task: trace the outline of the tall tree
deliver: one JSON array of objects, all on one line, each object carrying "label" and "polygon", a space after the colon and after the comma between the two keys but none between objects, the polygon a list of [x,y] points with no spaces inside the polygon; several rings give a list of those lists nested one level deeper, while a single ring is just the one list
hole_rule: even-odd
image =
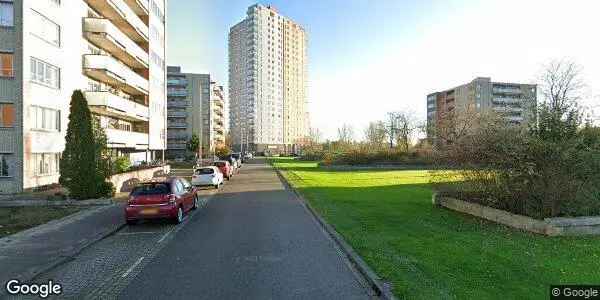
[{"label": "tall tree", "polygon": [[417,121],[413,118],[414,114],[408,111],[402,111],[397,114],[397,134],[396,132],[397,145],[401,147],[406,152],[408,152],[411,141],[414,136],[416,131],[418,130],[418,126]]},{"label": "tall tree", "polygon": [[75,90],[72,95],[70,106],[69,123],[67,128],[65,149],[60,160],[60,182],[69,190],[70,196],[76,199],[85,199],[97,196],[100,185],[104,180],[102,172],[98,170],[98,144],[95,140],[92,118],[87,102],[83,94],[80,90]]},{"label": "tall tree", "polygon": [[338,141],[343,144],[348,145],[352,143],[354,139],[354,130],[351,125],[345,124],[342,127],[338,128]]},{"label": "tall tree", "polygon": [[399,113],[397,112],[388,112],[386,121],[385,126],[385,132],[389,140],[390,149],[394,148],[394,141],[396,137],[398,130],[398,123]]},{"label": "tall tree", "polygon": [[370,145],[368,146],[378,149],[385,143],[386,137],[386,133],[385,124],[381,121],[377,121],[373,122],[370,122],[366,129],[364,133],[365,137],[365,141]]}]

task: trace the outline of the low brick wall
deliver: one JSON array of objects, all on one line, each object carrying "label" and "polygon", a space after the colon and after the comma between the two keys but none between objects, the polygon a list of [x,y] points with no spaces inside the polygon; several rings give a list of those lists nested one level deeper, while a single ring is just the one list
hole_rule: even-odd
[{"label": "low brick wall", "polygon": [[109,181],[112,182],[116,189],[116,193],[123,192],[129,192],[140,182],[144,181],[170,173],[170,165],[146,169],[133,171],[114,175],[109,178]]},{"label": "low brick wall", "polygon": [[434,193],[433,200],[434,205],[444,207],[456,211],[468,214],[488,220],[515,228],[549,236],[566,236],[589,235],[600,235],[600,217],[551,218],[547,218],[543,220],[534,219],[530,217],[514,214],[501,210],[478,204],[447,197],[438,197]]}]

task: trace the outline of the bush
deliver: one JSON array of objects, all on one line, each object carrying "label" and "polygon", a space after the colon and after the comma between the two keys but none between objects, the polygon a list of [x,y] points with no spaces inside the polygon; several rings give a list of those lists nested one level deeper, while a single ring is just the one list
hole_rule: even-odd
[{"label": "bush", "polygon": [[131,164],[130,160],[128,156],[119,156],[114,162],[114,173],[117,174],[126,172],[131,168]]},{"label": "bush", "polygon": [[98,197],[103,198],[113,198],[116,192],[116,190],[115,186],[110,182],[106,181],[101,183],[98,192]]},{"label": "bush", "polygon": [[545,130],[543,135],[532,129],[509,125],[497,120],[491,120],[449,145],[445,145],[438,153],[438,162],[451,166],[458,170],[463,182],[444,183],[445,179],[441,176],[434,177],[438,188],[442,193],[468,201],[540,219],[550,217],[600,215],[600,154],[599,139],[583,130],[567,130],[576,127],[566,121],[553,123],[553,127],[560,127],[561,135],[550,135]]},{"label": "bush", "polygon": [[327,158],[330,164],[337,165],[359,165],[382,164],[394,164],[417,165],[425,165],[431,163],[430,157],[423,156],[418,152],[406,152],[394,150],[382,150],[378,151],[358,150],[349,151],[333,154]]}]

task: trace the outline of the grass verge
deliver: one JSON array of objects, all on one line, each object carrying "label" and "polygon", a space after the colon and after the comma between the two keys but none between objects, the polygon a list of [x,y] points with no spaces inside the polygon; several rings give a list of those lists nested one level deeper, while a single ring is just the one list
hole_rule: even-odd
[{"label": "grass verge", "polygon": [[363,258],[379,276],[392,283],[396,297],[410,299],[548,299],[550,284],[597,284],[600,277],[600,238],[555,237],[551,238],[523,232],[444,209],[433,207],[431,203],[432,190],[429,182],[430,176],[428,171],[327,171],[319,169],[315,162],[302,162],[286,159],[271,159],[273,165],[281,170],[292,185],[300,191],[310,203],[344,238]]},{"label": "grass verge", "polygon": [[0,238],[46,223],[52,220],[61,218],[79,211],[83,208],[77,207],[2,207],[0,210]]}]

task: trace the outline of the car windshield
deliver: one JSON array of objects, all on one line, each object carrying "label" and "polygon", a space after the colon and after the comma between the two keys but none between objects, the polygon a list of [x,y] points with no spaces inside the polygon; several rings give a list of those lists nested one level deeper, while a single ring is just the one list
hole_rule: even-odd
[{"label": "car windshield", "polygon": [[214,165],[218,167],[225,167],[226,165],[226,163],[224,162],[215,162]]},{"label": "car windshield", "polygon": [[136,187],[135,187],[131,193],[132,196],[150,195],[154,195],[169,194],[170,192],[169,184],[167,183],[146,183],[148,184],[143,184]]},{"label": "car windshield", "polygon": [[215,171],[211,168],[204,168],[200,169],[197,169],[195,173],[198,175],[213,174],[214,172]]},{"label": "car windshield", "polygon": [[231,156],[236,159],[239,159],[240,155],[238,154],[232,154]]}]

